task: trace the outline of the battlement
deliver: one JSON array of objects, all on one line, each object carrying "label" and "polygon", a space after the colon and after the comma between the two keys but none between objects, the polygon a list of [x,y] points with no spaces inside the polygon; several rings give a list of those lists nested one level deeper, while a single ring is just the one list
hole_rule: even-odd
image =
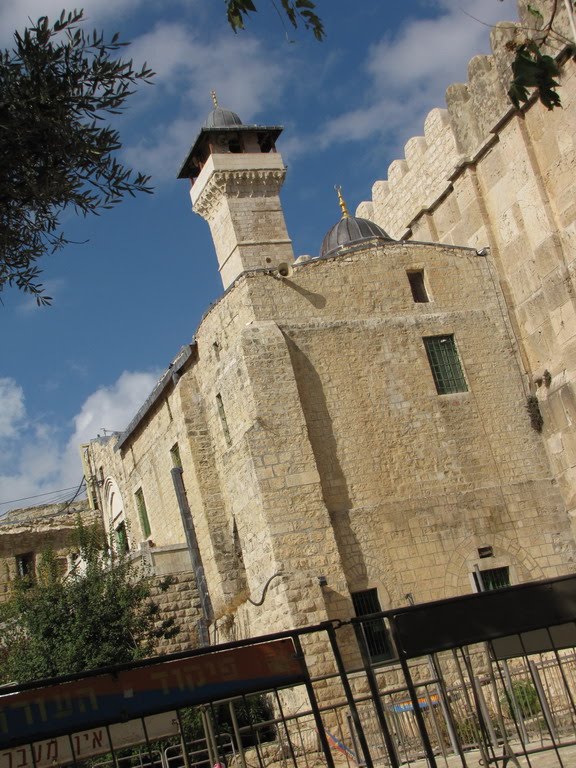
[{"label": "battlement", "polygon": [[[360,203],[356,215],[372,219],[398,240],[408,234],[411,222],[450,190],[452,177],[458,166],[473,159],[496,131],[498,126],[513,110],[507,95],[511,74],[510,67],[514,54],[506,45],[511,41],[517,41],[536,30],[537,19],[528,7],[541,10],[545,22],[550,11],[547,0],[518,0],[519,22],[500,22],[491,31],[492,55],[476,55],[468,64],[468,82],[451,84],[446,91],[446,109],[435,108],[428,115],[424,123],[424,136],[413,137],[405,143],[404,158],[395,160],[389,165],[387,180],[375,182],[372,188],[372,200]],[[554,28],[564,34],[569,35],[569,24],[565,9],[559,6]]]}]

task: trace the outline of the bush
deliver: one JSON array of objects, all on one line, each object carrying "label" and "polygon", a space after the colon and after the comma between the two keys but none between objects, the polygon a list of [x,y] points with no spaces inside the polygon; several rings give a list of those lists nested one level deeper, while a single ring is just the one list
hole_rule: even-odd
[{"label": "bush", "polygon": [[[264,694],[254,694],[234,703],[234,709],[239,729],[252,725],[255,730],[247,730],[241,733],[243,748],[253,746],[257,741],[262,742],[275,740],[275,729],[273,725],[257,729],[258,724],[274,719],[273,710]],[[200,707],[192,707],[181,711],[181,715],[186,741],[195,741],[205,737]],[[233,736],[233,727],[228,703],[223,704],[216,704],[208,709],[208,713],[213,719],[213,725],[215,733]],[[259,736],[256,736],[256,728]]]},{"label": "bush", "polygon": [[[519,679],[512,682],[512,695],[516,704],[517,709],[523,718],[533,717],[541,712],[541,706],[536,689],[530,680]],[[501,702],[506,709],[510,717],[514,717],[516,713],[513,704],[512,698],[510,693],[507,689]]]}]

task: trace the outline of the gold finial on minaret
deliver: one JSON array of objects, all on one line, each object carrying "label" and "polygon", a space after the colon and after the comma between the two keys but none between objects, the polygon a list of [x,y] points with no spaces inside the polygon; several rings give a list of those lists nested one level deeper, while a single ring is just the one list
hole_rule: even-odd
[{"label": "gold finial on minaret", "polygon": [[217,98],[216,93],[213,89],[210,93],[214,106],[216,109],[218,106],[218,102]]},{"label": "gold finial on minaret", "polygon": [[346,218],[350,216],[346,203],[343,198],[341,189],[342,189],[340,185],[335,185],[335,189],[337,193],[338,197],[338,201],[342,212],[342,218]]}]

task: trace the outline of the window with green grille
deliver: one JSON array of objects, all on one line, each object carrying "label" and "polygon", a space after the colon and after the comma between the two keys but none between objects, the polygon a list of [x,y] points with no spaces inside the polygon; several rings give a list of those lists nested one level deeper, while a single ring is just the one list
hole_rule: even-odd
[{"label": "window with green grille", "polygon": [[509,567],[507,566],[474,572],[474,577],[476,585],[479,591],[490,591],[504,588],[510,586]]},{"label": "window with green grille", "polygon": [[[373,663],[394,659],[395,655],[389,638],[387,629],[383,618],[375,618],[366,620],[354,626],[359,643],[363,641]],[[357,617],[378,613],[381,611],[377,590],[375,588],[351,593],[355,613]]]},{"label": "window with green grille", "polygon": [[125,553],[129,552],[130,547],[125,523],[126,522],[122,521],[116,526],[115,530],[118,547],[120,552]]},{"label": "window with green grille", "polygon": [[150,524],[146,507],[144,496],[142,489],[138,489],[135,493],[136,502],[141,526],[142,532],[145,538],[149,536],[151,532]]},{"label": "window with green grille", "polygon": [[456,347],[453,335],[423,337],[424,344],[438,394],[444,394],[467,391],[468,389]]}]

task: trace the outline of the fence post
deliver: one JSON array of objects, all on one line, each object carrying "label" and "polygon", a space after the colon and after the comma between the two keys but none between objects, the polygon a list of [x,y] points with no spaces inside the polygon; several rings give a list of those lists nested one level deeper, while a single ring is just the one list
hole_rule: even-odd
[{"label": "fence post", "polygon": [[373,763],[369,747],[359,715],[340,652],[337,642],[336,634],[334,626],[331,623],[326,629],[330,642],[332,651],[337,667],[340,679],[350,711],[350,715],[355,728],[367,768],[373,768]]},{"label": "fence post", "polygon": [[557,734],[552,715],[537,667],[533,660],[528,660],[529,667],[541,706],[542,712],[546,721],[553,742],[557,742]]},{"label": "fence post", "polygon": [[501,666],[503,673],[503,677],[511,710],[514,717],[517,723],[521,739],[526,745],[528,742],[528,737],[522,713],[515,695],[507,660],[503,658]]},{"label": "fence post", "polygon": [[394,617],[388,617],[395,648],[397,649],[399,662],[400,663],[410,697],[416,721],[422,742],[430,768],[437,768],[437,763],[420,707],[416,690],[398,633]]},{"label": "fence post", "polygon": [[305,659],[302,646],[299,635],[295,634],[292,638],[296,648],[296,652],[298,656],[302,661],[305,671],[304,682],[308,695],[317,731],[328,768],[335,768],[333,757],[326,736],[322,719],[316,698],[316,696]]},{"label": "fence post", "polygon": [[241,768],[247,768],[245,759],[244,750],[242,742],[242,738],[240,732],[236,715],[233,701],[229,701],[229,708],[233,731],[237,744]]},{"label": "fence post", "polygon": [[448,697],[437,659],[435,654],[428,655],[428,661],[433,675],[437,681],[436,686],[443,715],[446,722],[448,734],[452,750],[455,754],[459,754],[460,751],[454,727],[453,720],[448,704]]}]

